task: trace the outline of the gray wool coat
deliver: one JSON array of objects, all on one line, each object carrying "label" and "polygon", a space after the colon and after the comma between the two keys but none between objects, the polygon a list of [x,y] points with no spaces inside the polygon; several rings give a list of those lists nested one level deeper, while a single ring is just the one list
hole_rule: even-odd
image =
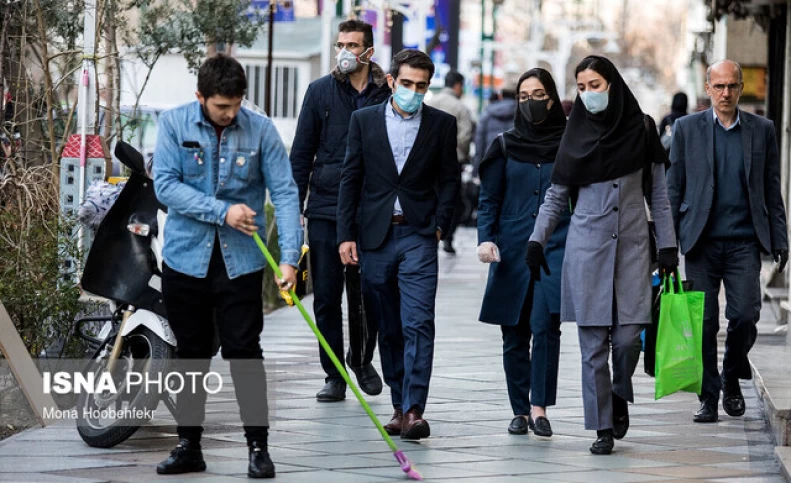
[{"label": "gray wool coat", "polygon": [[[650,324],[651,296],[650,247],[647,216],[642,187],[642,169],[619,179],[580,187],[567,237],[561,284],[561,321],[576,321],[579,326],[611,326],[616,315],[619,324]],[[651,214],[657,231],[657,249],[676,247],[676,238],[666,186],[664,165],[654,164]],[[547,191],[530,240],[538,242],[545,246],[569,202],[570,187],[553,184]]]}]

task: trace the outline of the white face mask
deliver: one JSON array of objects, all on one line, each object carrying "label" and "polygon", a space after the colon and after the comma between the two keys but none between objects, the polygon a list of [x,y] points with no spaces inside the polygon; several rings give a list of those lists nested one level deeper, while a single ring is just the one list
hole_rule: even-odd
[{"label": "white face mask", "polygon": [[603,92],[585,91],[580,93],[580,97],[587,110],[592,114],[596,114],[602,112],[607,109],[609,101],[609,89]]},{"label": "white face mask", "polygon": [[357,56],[344,48],[336,56],[336,58],[339,70],[344,74],[348,74],[356,71],[360,63],[361,64],[368,64],[369,62],[361,60],[361,57],[365,55],[371,48],[367,49],[358,56]]}]

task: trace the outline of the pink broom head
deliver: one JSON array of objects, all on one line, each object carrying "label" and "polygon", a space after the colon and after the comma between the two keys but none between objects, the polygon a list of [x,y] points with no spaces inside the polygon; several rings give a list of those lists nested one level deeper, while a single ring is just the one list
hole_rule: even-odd
[{"label": "pink broom head", "polygon": [[412,467],[408,459],[401,450],[399,450],[394,453],[394,455],[400,466],[403,472],[405,472],[409,478],[415,480],[420,481],[424,480],[420,474],[416,469]]}]

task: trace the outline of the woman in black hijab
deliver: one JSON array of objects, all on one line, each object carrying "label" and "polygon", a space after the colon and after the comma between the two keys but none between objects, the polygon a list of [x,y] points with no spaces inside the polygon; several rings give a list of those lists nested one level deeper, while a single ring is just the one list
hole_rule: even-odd
[{"label": "woman in black hijab", "polygon": [[[590,55],[576,68],[578,94],[556,157],[552,179],[528,245],[527,261],[533,277],[540,277],[542,266],[548,274],[544,248],[571,201],[573,212],[567,238],[567,250],[562,270],[561,321],[577,321],[582,361],[582,374],[586,429],[597,431],[597,439],[590,449],[593,454],[610,454],[615,440],[624,437],[629,425],[627,401],[633,402],[632,376],[639,358],[640,348],[639,334],[650,321],[651,295],[651,244],[645,206],[647,201],[656,227],[660,273],[673,272],[678,264],[674,229],[666,188],[664,172],[667,161],[652,120],[642,112],[638,103],[613,64],[606,58]],[[612,345],[613,375],[611,381],[609,363],[610,345]]]},{"label": "woman in black hijab", "polygon": [[567,122],[552,77],[546,70],[537,68],[523,74],[517,84],[518,103],[513,128],[498,136],[486,153],[479,168],[481,184],[478,212],[479,259],[485,263],[491,263],[487,285],[479,318],[483,322],[500,325],[503,339],[503,358],[509,397],[514,416],[508,428],[510,434],[526,434],[529,427],[537,436],[552,436],[551,426],[546,416],[546,407],[555,404],[560,343],[560,268],[562,263],[569,215],[567,210],[547,245],[548,264],[558,275],[545,277],[539,282],[533,281],[524,264],[524,249],[550,181],[552,165]]}]

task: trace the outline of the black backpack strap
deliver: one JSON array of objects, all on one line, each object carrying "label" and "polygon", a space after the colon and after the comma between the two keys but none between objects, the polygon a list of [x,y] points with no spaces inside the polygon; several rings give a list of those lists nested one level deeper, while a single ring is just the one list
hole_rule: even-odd
[{"label": "black backpack strap", "polygon": [[503,133],[501,133],[497,136],[501,151],[506,161],[508,157],[507,153],[506,142]]}]

